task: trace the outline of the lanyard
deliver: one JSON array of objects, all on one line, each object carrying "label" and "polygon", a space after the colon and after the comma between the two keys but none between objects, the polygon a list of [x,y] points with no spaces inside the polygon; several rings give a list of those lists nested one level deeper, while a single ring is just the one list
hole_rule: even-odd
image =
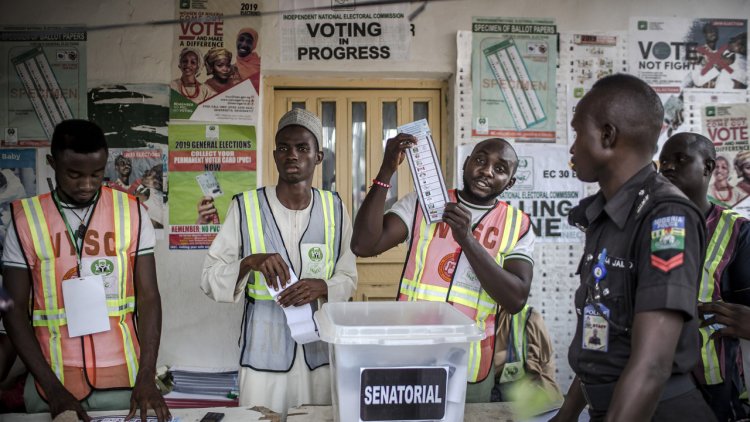
[{"label": "lanyard", "polygon": [[[68,235],[73,244],[76,254],[78,275],[80,276],[83,238],[85,237],[85,230],[82,235],[81,239],[78,239],[71,227],[62,206],[56,191],[52,191],[52,196],[55,204],[64,221]],[[98,191],[90,205],[95,207],[98,199]],[[86,230],[89,224],[85,224]],[[93,216],[93,212],[89,219]]]}]

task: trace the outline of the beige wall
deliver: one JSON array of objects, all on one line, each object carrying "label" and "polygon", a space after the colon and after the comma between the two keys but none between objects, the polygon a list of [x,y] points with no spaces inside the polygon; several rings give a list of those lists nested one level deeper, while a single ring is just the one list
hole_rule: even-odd
[{"label": "beige wall", "polygon": [[[306,63],[292,64],[280,62],[278,27],[278,14],[265,18],[261,35],[264,73],[303,76],[382,78],[427,78],[449,80],[456,63],[456,30],[469,30],[472,15],[556,18],[559,30],[626,30],[629,16],[750,17],[750,0],[666,0],[658,2],[651,0],[519,0],[514,2],[494,0],[432,1],[415,21],[416,33],[411,45],[411,60],[404,62],[362,62],[347,64],[345,73],[340,71],[341,65],[333,62],[311,65]],[[140,25],[145,22],[173,19],[176,1],[160,0],[1,0],[0,24],[84,24],[91,27],[124,24],[134,26],[90,31],[87,45],[89,86],[113,82],[149,83],[169,83],[174,28],[170,25]],[[237,340],[242,309],[240,305],[216,304],[204,296],[198,287],[204,251],[170,252],[164,240],[157,243],[158,277],[163,300],[164,318],[159,364],[178,364],[208,366],[235,366],[238,358]],[[277,9],[276,3],[272,1],[269,9]]]}]

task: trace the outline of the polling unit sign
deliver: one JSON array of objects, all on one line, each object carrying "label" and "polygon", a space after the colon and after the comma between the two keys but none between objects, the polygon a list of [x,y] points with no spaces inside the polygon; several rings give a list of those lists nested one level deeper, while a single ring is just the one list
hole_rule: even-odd
[{"label": "polling unit sign", "polygon": [[396,60],[404,60],[408,58],[411,36],[411,27],[406,16],[408,4],[377,5],[358,5],[356,0],[345,0],[332,2],[331,0],[280,0],[281,22],[279,26],[281,43],[281,60],[285,62]]}]

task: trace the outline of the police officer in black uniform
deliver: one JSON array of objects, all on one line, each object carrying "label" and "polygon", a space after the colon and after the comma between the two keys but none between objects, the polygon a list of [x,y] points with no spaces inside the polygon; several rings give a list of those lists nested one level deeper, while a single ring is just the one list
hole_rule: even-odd
[{"label": "police officer in black uniform", "polygon": [[[569,214],[570,222],[586,232],[585,250],[579,266],[581,284],[574,297],[578,321],[575,336],[569,350],[569,362],[577,375],[555,420],[560,421],[576,420],[587,403],[591,420],[656,421],[715,420],[689,375],[698,358],[696,300],[705,244],[704,221],[700,212],[680,191],[655,171],[651,158],[656,149],[664,112],[659,96],[645,83],[632,75],[616,74],[599,80],[577,105],[572,124],[577,136],[571,150],[573,167],[579,179],[586,182],[599,182],[600,192],[585,199]],[[601,341],[590,341],[595,329]]]}]

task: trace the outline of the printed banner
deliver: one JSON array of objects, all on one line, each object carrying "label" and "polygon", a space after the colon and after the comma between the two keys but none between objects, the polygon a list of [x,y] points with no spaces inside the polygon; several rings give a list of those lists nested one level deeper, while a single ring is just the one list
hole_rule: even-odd
[{"label": "printed banner", "polygon": [[[583,232],[567,223],[568,212],[584,197],[584,184],[577,179],[575,172],[567,166],[570,156],[567,145],[546,145],[522,143],[515,143],[514,147],[519,159],[515,186],[500,195],[500,199],[526,212],[530,217],[538,243],[577,243],[583,239]],[[459,147],[457,164],[459,173],[464,162],[474,148],[474,144],[466,144]]]},{"label": "printed banner", "polygon": [[750,104],[724,104],[708,105],[702,108],[702,120],[703,134],[714,142],[717,154],[716,163],[709,188],[708,194],[714,201],[734,208],[746,216],[750,215],[750,167],[750,152],[748,123],[750,119]]},{"label": "printed banner", "polygon": [[6,101],[0,102],[0,115],[4,146],[39,146],[48,145],[55,127],[62,120],[87,117],[86,104],[86,31],[79,27],[49,26],[2,26],[0,30],[0,57],[7,66],[0,71],[0,88]]},{"label": "printed banner", "polygon": [[570,124],[576,107],[581,98],[589,91],[595,82],[605,76],[626,70],[623,66],[625,46],[624,35],[617,32],[609,33],[560,33],[560,78],[565,81],[566,97],[567,144],[571,144],[575,138]]},{"label": "printed banner", "polygon": [[281,61],[286,62],[400,60],[408,60],[411,39],[413,35],[410,24],[406,16],[408,3],[374,6],[362,6],[357,4],[356,0],[280,0],[279,4],[282,11],[281,22],[279,26],[281,45]]},{"label": "printed banner", "polygon": [[553,19],[495,18],[474,17],[472,29],[472,46],[473,125],[472,136],[490,135],[511,138],[521,141],[544,142],[555,142],[556,116],[556,77],[557,43],[556,25]]},{"label": "printed banner", "polygon": [[163,153],[161,149],[128,149],[110,148],[105,171],[105,184],[112,188],[137,196],[146,209],[155,229],[165,228],[165,216],[166,194],[164,189],[166,178],[164,167]]},{"label": "printed banner", "polygon": [[629,72],[650,84],[660,96],[664,104],[665,114],[662,135],[659,140],[659,147],[673,134],[688,130],[684,93],[685,87],[712,90],[716,93],[747,89],[747,61],[746,57],[747,35],[747,19],[679,18],[631,18],[629,30]]},{"label": "printed banner", "polygon": [[260,46],[261,20],[260,15],[263,10],[263,2],[243,2],[236,0],[177,0],[177,18],[180,22],[176,31],[173,56],[173,79],[170,85],[170,119],[174,119],[255,125],[258,118],[261,67]]},{"label": "printed banner", "polygon": [[7,227],[12,218],[10,206],[11,202],[15,200],[33,196],[37,194],[36,159],[36,151],[33,149],[0,149],[0,257],[4,246]]},{"label": "printed banner", "polygon": [[255,128],[251,126],[204,124],[172,124],[169,130],[169,222],[170,226],[169,243],[171,249],[207,249],[220,229],[220,223],[228,211],[232,196],[238,193],[256,188],[257,145]]}]

